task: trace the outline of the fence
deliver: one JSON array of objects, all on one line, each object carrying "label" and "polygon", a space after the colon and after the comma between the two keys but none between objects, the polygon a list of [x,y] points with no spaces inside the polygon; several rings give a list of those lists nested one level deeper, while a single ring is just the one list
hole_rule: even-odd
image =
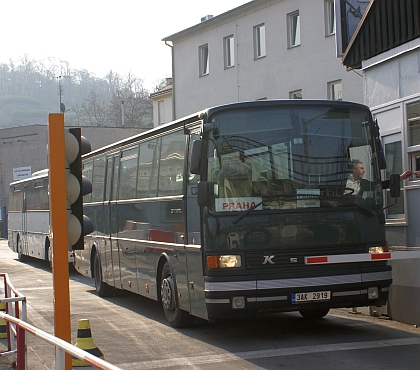
[{"label": "fence", "polygon": [[4,288],[5,298],[0,298],[0,302],[6,303],[6,313],[0,311],[0,317],[6,321],[8,351],[1,354],[3,356],[8,355],[12,355],[12,364],[19,370],[23,370],[27,369],[27,357],[26,348],[27,332],[49,343],[55,347],[55,360],[56,370],[65,370],[65,353],[70,353],[73,357],[83,361],[97,369],[108,370],[121,370],[121,369],[61,339],[47,333],[31,325],[26,322],[26,298],[17,291],[11,283],[7,274],[0,273],[4,280]]}]

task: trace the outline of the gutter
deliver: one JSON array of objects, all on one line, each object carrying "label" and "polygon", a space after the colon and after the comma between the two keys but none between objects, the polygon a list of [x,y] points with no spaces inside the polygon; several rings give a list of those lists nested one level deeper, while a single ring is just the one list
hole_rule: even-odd
[{"label": "gutter", "polygon": [[171,54],[172,62],[171,60],[172,68],[172,120],[173,122],[176,118],[176,113],[175,104],[176,98],[175,100],[176,94],[175,84],[176,80],[175,77],[174,58],[174,49],[173,45],[169,44],[167,40],[165,39],[162,40],[166,43],[164,44],[168,46],[171,48]]}]

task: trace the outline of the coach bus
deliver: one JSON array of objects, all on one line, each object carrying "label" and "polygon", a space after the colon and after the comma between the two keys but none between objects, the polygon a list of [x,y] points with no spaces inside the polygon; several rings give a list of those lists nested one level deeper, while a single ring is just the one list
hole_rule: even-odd
[{"label": "coach bus", "polygon": [[[8,215],[8,247],[18,254],[18,258],[22,263],[33,258],[44,260],[51,266],[50,231],[50,218],[49,203],[48,180],[48,169],[34,172],[31,177],[10,183]],[[74,263],[73,253],[69,251],[69,263]]]},{"label": "coach bus", "polygon": [[[93,277],[98,295],[107,296],[114,289],[127,290],[161,302],[166,318],[174,328],[191,324],[194,317],[210,320],[225,317],[283,311],[299,311],[303,317],[322,318],[331,308],[378,306],[386,303],[392,279],[390,267],[382,257],[388,249],[385,237],[384,199],[381,172],[385,167],[385,158],[379,138],[379,129],[368,108],[360,104],[338,101],[273,100],[237,103],[214,107],[94,151],[83,157],[83,174],[92,181],[93,192],[84,198],[84,212],[93,222],[95,231],[86,237],[84,250],[75,252],[75,266],[80,273]],[[354,159],[364,163],[366,187],[362,195],[346,185]],[[393,174],[391,196],[398,196],[400,183]]]}]

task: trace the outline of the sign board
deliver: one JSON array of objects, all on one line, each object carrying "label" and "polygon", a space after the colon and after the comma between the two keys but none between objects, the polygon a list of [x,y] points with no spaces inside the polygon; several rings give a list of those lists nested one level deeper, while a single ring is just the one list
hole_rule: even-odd
[{"label": "sign board", "polygon": [[31,168],[31,166],[29,166],[25,167],[13,168],[13,181],[16,181],[25,179],[31,177],[32,173]]}]

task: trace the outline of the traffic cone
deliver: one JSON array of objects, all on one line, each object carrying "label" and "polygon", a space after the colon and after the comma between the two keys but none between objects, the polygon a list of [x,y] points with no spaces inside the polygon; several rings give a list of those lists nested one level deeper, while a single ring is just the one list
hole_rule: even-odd
[{"label": "traffic cone", "polygon": [[[7,338],[7,329],[6,322],[4,319],[0,318],[0,338]],[[6,303],[4,303],[0,302],[0,311],[6,312]]]},{"label": "traffic cone", "polygon": [[[103,353],[99,349],[95,344],[92,339],[91,333],[90,324],[88,319],[79,319],[78,324],[78,328],[76,341],[75,346],[89,353],[102,359],[104,359]],[[74,357],[72,359],[72,366],[78,367],[79,366],[91,366],[84,361]]]}]

